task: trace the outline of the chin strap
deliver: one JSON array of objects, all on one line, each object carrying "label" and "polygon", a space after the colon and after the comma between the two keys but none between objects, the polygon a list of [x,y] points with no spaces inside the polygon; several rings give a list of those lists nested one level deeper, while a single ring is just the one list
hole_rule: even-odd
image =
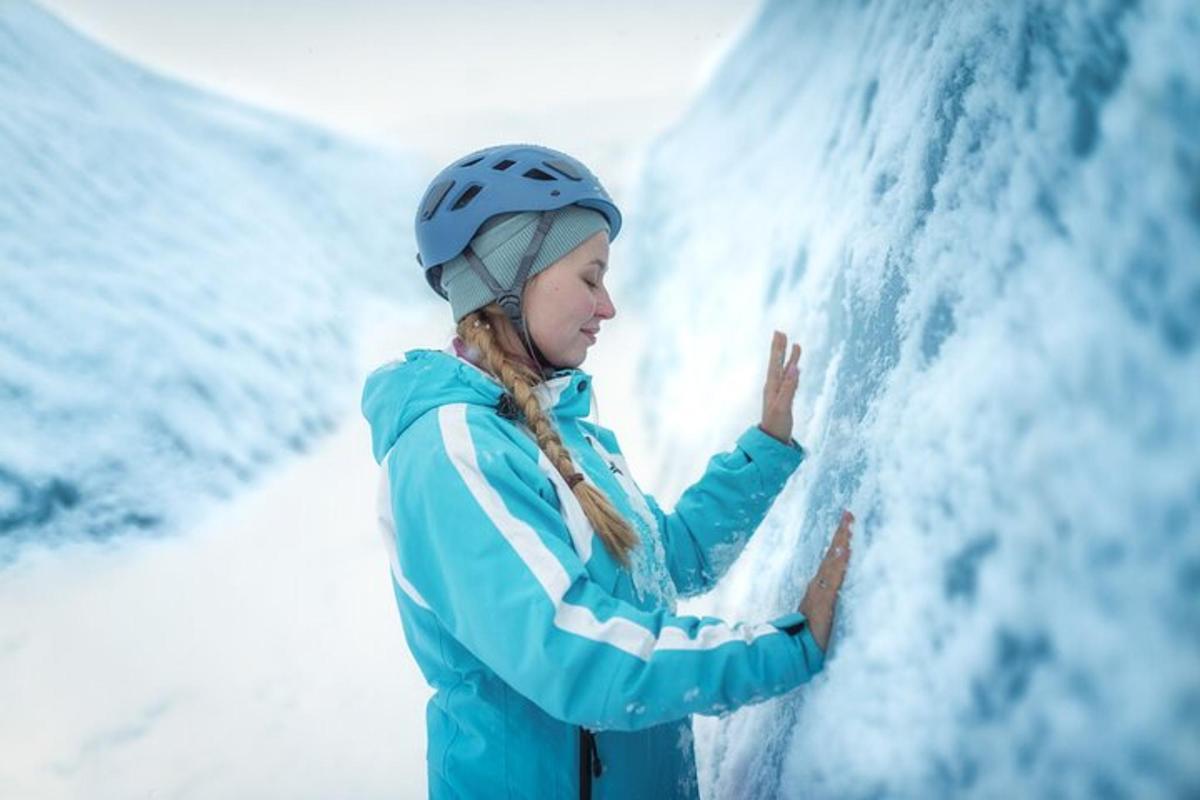
[{"label": "chin strap", "polygon": [[539,253],[546,234],[559,210],[542,211],[536,231],[523,255],[512,285],[507,289],[500,286],[469,244],[463,254],[474,271],[492,292],[494,300],[499,303],[525,343],[527,351],[538,366],[543,378],[549,377],[556,370],[532,340],[525,322],[521,299],[527,275]]}]

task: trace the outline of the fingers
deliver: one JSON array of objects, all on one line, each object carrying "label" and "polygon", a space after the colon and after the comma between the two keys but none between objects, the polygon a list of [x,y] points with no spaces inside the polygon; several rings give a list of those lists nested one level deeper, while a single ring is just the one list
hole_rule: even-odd
[{"label": "fingers", "polygon": [[850,527],[854,519],[852,514],[848,511],[844,511],[838,527],[832,539],[827,552],[827,556],[836,556],[843,555],[849,552],[850,542],[852,535],[852,531]]},{"label": "fingers", "polygon": [[[790,385],[794,392],[794,384],[798,382],[798,363],[801,353],[801,348],[799,344],[792,344],[786,364],[783,360],[787,346],[787,337],[782,331],[774,331],[771,343],[766,385],[766,390],[769,395],[774,395],[782,385]],[[795,374],[790,373],[796,367]]]},{"label": "fingers", "polygon": [[782,378],[783,372],[782,365],[783,353],[786,346],[786,337],[781,331],[774,331],[772,339],[767,374],[766,389],[769,394],[774,394]]},{"label": "fingers", "polygon": [[800,352],[799,345],[793,345],[791,357],[783,368],[782,377],[778,385],[777,401],[785,404],[790,405],[795,395],[799,381],[799,370],[797,364]]},{"label": "fingers", "polygon": [[850,527],[854,520],[853,514],[846,509],[818,570],[827,585],[835,590],[839,588],[846,572],[851,552],[852,531]]},{"label": "fingers", "polygon": [[834,544],[848,548],[852,533],[851,526],[854,520],[853,514],[848,510],[844,510],[841,519],[840,517],[839,525],[834,535]]},{"label": "fingers", "polygon": [[783,373],[786,378],[789,374],[789,371],[796,367],[798,372],[797,366],[801,353],[801,347],[798,343],[794,343],[792,346],[789,358],[783,370]]}]

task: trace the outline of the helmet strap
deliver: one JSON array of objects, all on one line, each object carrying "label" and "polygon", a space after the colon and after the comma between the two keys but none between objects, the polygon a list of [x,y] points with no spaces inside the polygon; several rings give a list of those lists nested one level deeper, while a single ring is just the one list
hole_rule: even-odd
[{"label": "helmet strap", "polygon": [[549,376],[555,369],[532,340],[524,320],[521,298],[526,278],[540,250],[546,234],[559,210],[548,210],[542,212],[535,232],[521,259],[518,270],[510,287],[506,289],[500,286],[470,245],[462,252],[472,269],[492,292],[494,299],[501,307],[526,344],[527,352],[532,356],[542,373],[543,377]]}]

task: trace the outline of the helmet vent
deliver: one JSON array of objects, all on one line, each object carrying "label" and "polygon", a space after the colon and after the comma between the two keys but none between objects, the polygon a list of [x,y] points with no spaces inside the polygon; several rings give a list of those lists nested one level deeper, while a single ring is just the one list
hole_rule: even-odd
[{"label": "helmet vent", "polygon": [[503,171],[512,166],[516,162],[510,159],[504,159],[504,160],[493,165],[492,169],[499,171]]},{"label": "helmet vent", "polygon": [[484,159],[482,155],[473,159],[458,164],[459,168],[471,166]]},{"label": "helmet vent", "polygon": [[552,181],[557,180],[555,177],[537,168],[532,168],[523,174],[523,177],[529,178],[542,181]]},{"label": "helmet vent", "polygon": [[478,184],[472,184],[462,192],[454,203],[450,210],[458,210],[468,205],[475,196],[484,188]]},{"label": "helmet vent", "polygon": [[571,166],[560,160],[541,162],[547,167],[559,173],[572,180],[580,181],[582,178]]},{"label": "helmet vent", "polygon": [[436,211],[444,197],[453,186],[455,181],[443,181],[430,189],[421,213],[422,218],[426,220],[430,219]]}]

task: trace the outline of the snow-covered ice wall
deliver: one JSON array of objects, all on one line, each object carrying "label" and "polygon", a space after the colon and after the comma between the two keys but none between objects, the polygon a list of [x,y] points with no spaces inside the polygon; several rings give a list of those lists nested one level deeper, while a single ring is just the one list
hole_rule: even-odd
[{"label": "snow-covered ice wall", "polygon": [[616,296],[650,315],[649,347],[639,363],[661,486],[677,493],[756,413],[771,328],[783,329],[804,345],[796,434],[812,454],[720,590],[701,604],[737,620],[795,606],[844,505],[858,512],[855,553],[824,675],[787,697],[697,725],[702,786],[709,797],[1180,797],[1200,794],[1200,9],[1194,2],[778,2],[767,3],[699,100],[651,149],[636,198],[628,264],[613,266]]},{"label": "snow-covered ice wall", "polygon": [[394,280],[402,265],[410,265],[411,211],[424,165],[345,140],[309,125],[244,106],[154,74],[84,38],[32,3],[0,1],[0,421],[0,562],[24,542],[169,530],[202,499],[228,495],[280,456],[301,451],[351,409],[358,394],[350,351],[358,300],[371,293],[413,303],[427,302],[415,282]]}]

